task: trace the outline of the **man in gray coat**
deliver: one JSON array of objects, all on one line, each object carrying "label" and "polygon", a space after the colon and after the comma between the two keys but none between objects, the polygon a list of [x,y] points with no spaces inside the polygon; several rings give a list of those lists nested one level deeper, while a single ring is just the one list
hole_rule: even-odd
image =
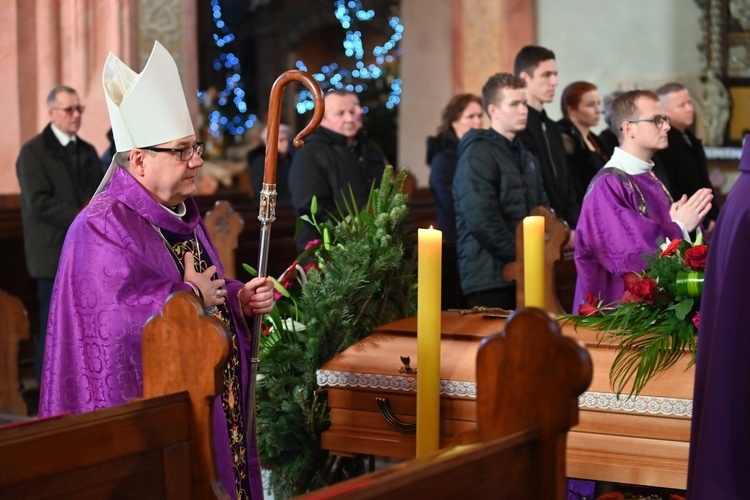
[{"label": "man in gray coat", "polygon": [[48,314],[53,284],[64,239],[68,228],[79,211],[87,204],[103,177],[98,155],[93,146],[77,137],[84,109],[75,89],[61,85],[52,89],[47,98],[47,105],[50,122],[41,133],[30,140],[22,147],[16,165],[21,192],[20,199],[23,223],[25,256],[29,275],[36,280],[39,303],[39,329],[35,340],[36,344],[34,368],[36,379],[40,381]]}]

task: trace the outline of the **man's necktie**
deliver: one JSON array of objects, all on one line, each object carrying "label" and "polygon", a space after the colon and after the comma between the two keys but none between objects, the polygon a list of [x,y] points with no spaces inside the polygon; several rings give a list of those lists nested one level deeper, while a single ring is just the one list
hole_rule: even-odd
[{"label": "man's necktie", "polygon": [[65,147],[67,153],[76,171],[78,170],[78,156],[77,145],[75,141],[70,141]]}]

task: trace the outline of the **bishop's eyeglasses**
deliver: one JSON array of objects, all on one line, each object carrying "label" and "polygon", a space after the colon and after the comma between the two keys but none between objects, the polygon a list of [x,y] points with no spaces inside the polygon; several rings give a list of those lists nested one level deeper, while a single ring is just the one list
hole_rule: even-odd
[{"label": "bishop's eyeglasses", "polygon": [[669,117],[665,115],[654,115],[653,117],[634,120],[627,120],[628,123],[651,122],[653,122],[657,129],[661,130],[665,124],[669,125],[670,121]]},{"label": "bishop's eyeglasses", "polygon": [[193,145],[183,148],[172,148],[150,147],[143,147],[139,149],[152,151],[157,152],[164,152],[179,153],[180,157],[180,161],[188,161],[197,153],[199,157],[202,156],[204,149],[204,143],[198,142]]}]

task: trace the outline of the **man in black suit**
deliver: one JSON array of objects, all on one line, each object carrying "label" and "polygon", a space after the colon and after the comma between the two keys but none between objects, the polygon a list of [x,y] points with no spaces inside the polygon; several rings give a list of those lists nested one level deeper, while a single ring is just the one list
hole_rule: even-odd
[{"label": "man in black suit", "polygon": [[47,105],[50,122],[41,133],[24,144],[19,154],[16,165],[20,188],[20,200],[23,223],[25,255],[29,275],[36,280],[39,303],[39,330],[35,340],[36,344],[34,368],[36,379],[40,381],[48,314],[53,284],[64,239],[68,228],[80,210],[87,204],[103,177],[98,155],[93,146],[77,137],[84,109],[75,89],[61,85],[52,89],[47,98]]},{"label": "man in black suit", "polygon": [[[674,200],[680,199],[684,193],[689,196],[701,188],[713,188],[709,180],[706,156],[701,142],[690,129],[694,122],[694,109],[689,92],[683,84],[673,82],[663,85],[657,90],[657,94],[666,113],[669,117],[671,128],[668,133],[669,144],[667,148],[657,153],[655,160],[662,163],[668,180],[667,185]],[[718,215],[719,209],[718,204],[714,202],[703,223],[707,225],[708,231],[712,229]]]}]

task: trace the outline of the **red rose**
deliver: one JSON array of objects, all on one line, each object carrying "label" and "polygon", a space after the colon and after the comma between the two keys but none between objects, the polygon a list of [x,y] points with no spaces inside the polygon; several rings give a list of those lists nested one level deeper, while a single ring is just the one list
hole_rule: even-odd
[{"label": "red rose", "polygon": [[708,250],[707,245],[696,245],[685,251],[685,265],[696,271],[701,271],[705,269]]},{"label": "red rose", "polygon": [[699,329],[700,323],[700,311],[697,311],[695,315],[692,319],[692,322],[696,328],[697,329]]},{"label": "red rose", "polygon": [[677,239],[671,240],[669,244],[659,255],[660,258],[674,254],[677,250],[678,245],[682,242],[682,239]]},{"label": "red rose", "polygon": [[627,292],[629,292],[633,302],[645,302],[648,304],[653,305],[656,297],[658,285],[654,280],[646,276],[641,276],[634,272],[630,272],[625,275],[624,283]]},{"label": "red rose", "polygon": [[586,302],[582,302],[579,307],[578,314],[586,316],[600,316],[600,314],[598,306],[598,302],[591,292],[587,292],[585,298]]}]

